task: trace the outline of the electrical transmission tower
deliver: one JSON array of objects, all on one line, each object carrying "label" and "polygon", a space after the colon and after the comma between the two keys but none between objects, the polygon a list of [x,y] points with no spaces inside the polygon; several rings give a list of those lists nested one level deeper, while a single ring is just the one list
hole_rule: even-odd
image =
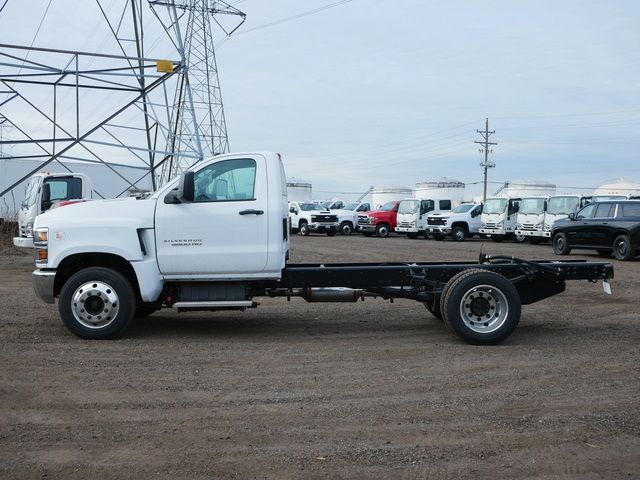
[{"label": "electrical transmission tower", "polygon": [[496,167],[495,162],[488,160],[488,154],[494,151],[488,147],[498,144],[495,142],[491,142],[489,137],[495,133],[495,131],[489,131],[489,127],[488,118],[486,118],[484,130],[476,130],[481,135],[482,139],[481,141],[475,141],[473,142],[483,146],[479,149],[480,153],[484,153],[484,160],[480,164],[484,172],[484,180],[483,201],[486,201],[487,193],[488,173],[488,169]]},{"label": "electrical transmission tower", "polygon": [[[165,149],[170,152],[197,151],[200,158],[207,157],[230,151],[216,60],[212,20],[228,37],[245,21],[245,14],[224,1],[204,0],[150,0],[151,7],[162,6],[167,8],[170,19],[168,23],[163,22],[165,29],[174,42],[183,63],[186,67],[181,76],[181,83],[175,97],[172,113],[172,135],[167,139],[171,144]],[[194,162],[188,158],[177,156],[167,159],[160,174],[159,184],[163,184],[191,166]],[[240,16],[240,22],[231,29],[225,29],[222,23],[216,19],[216,15]],[[180,24],[182,16],[186,16],[186,23],[183,36]],[[179,16],[177,9],[182,11]]]}]

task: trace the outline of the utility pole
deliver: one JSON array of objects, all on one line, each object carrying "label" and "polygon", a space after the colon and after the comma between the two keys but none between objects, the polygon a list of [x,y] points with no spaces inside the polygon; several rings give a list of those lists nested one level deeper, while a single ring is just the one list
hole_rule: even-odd
[{"label": "utility pole", "polygon": [[480,153],[484,153],[484,160],[480,164],[484,171],[484,182],[483,201],[486,201],[487,193],[488,173],[488,169],[496,167],[495,162],[488,160],[488,154],[494,152],[489,147],[498,143],[489,141],[491,135],[495,133],[495,131],[489,131],[488,117],[486,118],[484,130],[476,130],[481,135],[482,139],[481,141],[474,141],[474,143],[480,144],[483,148],[478,149]]}]

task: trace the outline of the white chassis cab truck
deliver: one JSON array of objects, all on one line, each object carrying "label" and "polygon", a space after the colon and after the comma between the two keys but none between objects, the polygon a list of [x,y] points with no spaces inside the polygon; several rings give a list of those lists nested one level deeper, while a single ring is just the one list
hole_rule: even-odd
[{"label": "white chassis cab truck", "polygon": [[336,215],[339,226],[339,231],[344,235],[351,235],[356,230],[359,215],[370,211],[371,207],[369,203],[358,202],[354,202],[346,204],[345,205],[341,200],[342,206],[336,205],[336,202],[329,206],[331,213]]},{"label": "white chassis cab truck", "polygon": [[339,227],[338,218],[334,213],[323,209],[320,204],[311,202],[289,202],[289,213],[292,232],[307,236],[312,232],[325,233],[329,236],[334,236]]},{"label": "white chassis cab truck", "polygon": [[528,261],[511,257],[482,255],[477,262],[413,262],[292,264],[288,263],[290,239],[285,172],[279,155],[267,151],[221,155],[202,161],[153,194],[143,197],[84,202],[49,211],[36,217],[34,242],[37,269],[32,273],[36,295],[46,303],[58,303],[59,314],[68,329],[82,338],[106,339],[121,335],[134,317],[149,315],[161,308],[174,308],[177,312],[199,310],[242,310],[256,307],[258,297],[300,297],[309,302],[354,302],[369,297],[413,300],[423,305],[467,342],[492,345],[509,336],[519,324],[522,306],[564,292],[566,280],[608,281],[613,275],[613,265],[603,262]]},{"label": "white chassis cab truck", "polygon": [[414,239],[421,235],[427,237],[429,232],[428,217],[433,214],[434,210],[441,212],[446,212],[451,210],[452,202],[450,199],[405,199],[400,202],[397,219],[397,225],[395,229],[396,233],[406,233],[408,238]]},{"label": "white chassis cab truck", "polygon": [[592,201],[592,197],[575,194],[562,194],[550,196],[548,201],[544,219],[543,235],[546,240],[550,240],[553,225],[556,220],[567,218],[570,213],[575,213]]},{"label": "white chassis cab truck", "polygon": [[86,199],[90,197],[91,187],[90,181],[86,175],[77,173],[58,173],[40,172],[33,175],[27,185],[25,198],[17,215],[19,232],[13,240],[14,245],[18,247],[33,248],[32,229],[36,216],[65,201]]},{"label": "white chassis cab truck", "polygon": [[462,203],[452,210],[448,216],[429,217],[427,222],[434,223],[429,225],[428,230],[436,239],[443,239],[451,234],[452,240],[459,242],[478,234],[481,226],[480,216],[482,212],[482,205],[474,203]]},{"label": "white chassis cab truck", "polygon": [[538,244],[545,240],[544,229],[545,218],[549,197],[543,196],[522,196],[520,206],[516,216],[516,228],[514,233],[518,237],[528,238],[532,244]]},{"label": "white chassis cab truck", "polygon": [[515,237],[516,221],[516,215],[518,211],[520,203],[520,198],[494,197],[488,197],[484,203],[481,219],[482,226],[479,232],[484,235],[490,235],[493,241],[500,242],[505,239]]}]

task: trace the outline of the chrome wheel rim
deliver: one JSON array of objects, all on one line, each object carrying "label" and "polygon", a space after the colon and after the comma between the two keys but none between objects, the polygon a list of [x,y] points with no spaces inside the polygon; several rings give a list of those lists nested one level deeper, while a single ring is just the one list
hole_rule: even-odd
[{"label": "chrome wheel rim", "polygon": [[466,327],[475,332],[485,334],[494,332],[503,326],[507,319],[509,312],[509,308],[506,296],[500,289],[490,285],[479,285],[470,289],[464,294],[460,303],[460,311],[461,317]]},{"label": "chrome wheel rim", "polygon": [[620,240],[617,244],[617,246],[616,247],[619,255],[622,256],[626,255],[627,251],[627,242],[624,240]]},{"label": "chrome wheel rim", "polygon": [[388,232],[388,231],[386,227],[381,227],[379,230],[379,234],[382,238],[383,237],[387,236]]},{"label": "chrome wheel rim", "polygon": [[71,309],[76,320],[82,325],[87,328],[94,329],[104,328],[114,321],[119,311],[119,299],[113,287],[103,282],[97,281],[85,283],[77,288],[72,296]]},{"label": "chrome wheel rim", "polygon": [[561,251],[564,249],[564,240],[562,237],[558,237],[556,240],[555,244],[556,246],[556,250]]},{"label": "chrome wheel rim", "polygon": [[456,230],[455,235],[455,239],[459,241],[460,240],[464,239],[465,235],[463,231],[459,230]]},{"label": "chrome wheel rim", "polygon": [[348,225],[343,225],[342,229],[342,233],[345,235],[350,235],[352,231],[352,228]]}]

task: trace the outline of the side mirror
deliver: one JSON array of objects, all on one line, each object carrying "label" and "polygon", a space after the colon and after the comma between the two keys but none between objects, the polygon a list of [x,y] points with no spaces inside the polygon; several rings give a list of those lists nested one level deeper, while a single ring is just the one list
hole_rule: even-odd
[{"label": "side mirror", "polygon": [[194,201],[194,193],[195,189],[194,180],[194,171],[184,171],[181,176],[178,187],[177,194],[178,199],[183,203],[189,203]]},{"label": "side mirror", "polygon": [[571,212],[568,216],[569,219],[573,221],[576,219],[576,213]]},{"label": "side mirror", "polygon": [[44,211],[48,210],[51,207],[52,203],[50,199],[51,197],[51,191],[50,184],[46,183],[45,183],[42,188],[41,205],[41,210]]},{"label": "side mirror", "polygon": [[290,213],[297,214],[298,212],[296,208],[292,206],[293,207],[290,207],[289,211]]}]

